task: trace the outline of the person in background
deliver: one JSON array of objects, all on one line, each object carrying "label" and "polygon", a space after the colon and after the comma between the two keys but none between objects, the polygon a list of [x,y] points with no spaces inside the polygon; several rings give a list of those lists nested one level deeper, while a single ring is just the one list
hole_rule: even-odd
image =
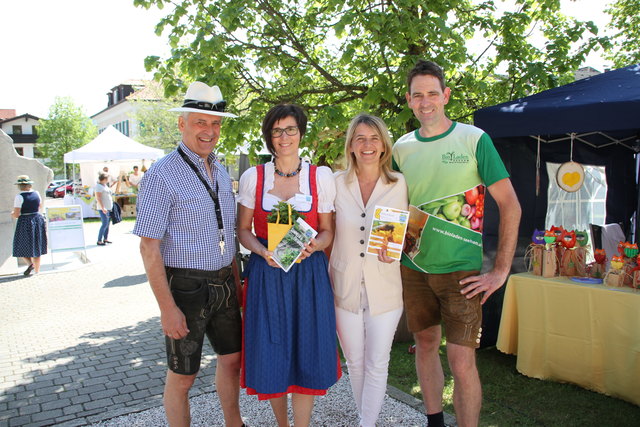
[{"label": "person in background", "polygon": [[108,238],[109,228],[111,215],[111,211],[113,208],[113,204],[112,191],[108,184],[109,176],[103,172],[99,174],[98,181],[94,190],[97,210],[99,211],[101,222],[101,226],[98,235],[97,245],[102,246],[108,243],[112,243]]},{"label": "person in background", "polygon": [[112,187],[117,181],[115,177],[109,172],[109,168],[105,166],[103,169],[102,173],[106,174],[107,176],[107,183],[109,187]]},{"label": "person in background", "polygon": [[144,173],[140,172],[138,166],[133,166],[133,171],[128,177],[128,183],[130,187],[131,190],[135,193],[139,192],[138,191],[139,184],[143,177]]},{"label": "person in background", "polygon": [[[252,252],[247,267],[247,284],[245,290],[244,335],[242,385],[251,396],[257,394],[260,400],[269,398],[278,426],[288,427],[287,394],[292,393],[294,427],[305,427],[309,425],[316,395],[323,395],[339,378],[333,296],[328,275],[327,258],[323,250],[331,244],[333,237],[332,213],[334,208],[335,188],[333,174],[329,168],[313,166],[301,159],[299,153],[300,142],[306,131],[307,119],[302,109],[297,105],[281,104],[270,109],[263,120],[262,132],[267,148],[273,156],[273,161],[247,170],[241,177],[239,185],[239,198],[238,238],[241,244]],[[319,233],[302,252],[301,263],[295,264],[285,273],[271,257],[272,252],[268,250],[267,215],[280,201],[285,201],[305,216],[305,221]]]},{"label": "person in background", "polygon": [[350,382],[362,427],[374,427],[385,397],[391,346],[397,326],[403,310],[400,263],[389,256],[385,249],[379,250],[377,257],[366,253],[369,233],[374,217],[376,206],[408,210],[407,188],[403,175],[391,170],[391,141],[388,129],[380,118],[366,114],[360,114],[351,121],[346,134],[344,153],[347,163],[346,170],[335,173],[336,188],[340,188],[335,201],[335,239],[332,247],[329,270],[334,290],[338,336],[347,364]]},{"label": "person in background", "polygon": [[225,111],[226,104],[218,87],[195,81],[188,87],[183,106],[169,110],[182,113],[178,118],[178,127],[182,135],[182,141],[175,150],[153,164],[140,183],[137,207],[137,218],[133,233],[141,237],[140,250],[149,282],[160,309],[160,318],[165,340],[168,367],[164,391],[165,413],[170,426],[188,426],[190,422],[189,392],[199,371],[205,334],[217,354],[215,386],[227,427],[243,426],[239,405],[239,381],[242,322],[235,281],[237,276],[232,265],[235,255],[235,200],[230,177],[216,155],[214,150],[219,139],[224,117],[238,117]]},{"label": "person in background", "polygon": [[[521,209],[507,171],[489,136],[479,128],[450,120],[444,112],[452,91],[445,84],[443,69],[433,62],[420,60],[408,74],[406,99],[421,127],[401,137],[393,147],[393,167],[404,174],[410,195],[411,215],[423,215],[426,222],[417,241],[417,249],[403,255],[401,271],[403,284],[403,295],[408,327],[416,340],[416,368],[430,427],[444,426],[442,403],[444,376],[439,353],[442,335],[441,321],[446,329],[446,351],[454,382],[453,400],[458,426],[478,426],[482,398],[480,381],[476,365],[475,350],[479,347],[482,328],[482,304],[505,282],[510,271],[517,240]],[[494,267],[482,274],[482,224],[486,189],[492,195],[499,209],[499,239]]]},{"label": "person in background", "polygon": [[17,219],[13,243],[13,257],[24,257],[28,266],[23,274],[26,276],[39,273],[41,261],[40,256],[47,253],[47,237],[45,220],[40,213],[42,209],[42,200],[40,194],[32,189],[33,181],[26,175],[21,175],[17,177],[16,184],[21,192],[14,198],[14,208],[12,212],[12,217]]}]

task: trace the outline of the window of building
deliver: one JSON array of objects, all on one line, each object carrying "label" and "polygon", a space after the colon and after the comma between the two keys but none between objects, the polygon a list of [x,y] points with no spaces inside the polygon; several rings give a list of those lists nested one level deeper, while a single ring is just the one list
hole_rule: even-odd
[{"label": "window of building", "polygon": [[129,120],[125,120],[114,124],[114,127],[122,133],[127,136],[129,136]]},{"label": "window of building", "polygon": [[566,192],[559,187],[555,178],[560,164],[556,163],[547,163],[547,170],[549,178],[548,203],[547,214],[545,224],[547,230],[554,226],[561,226],[568,230],[576,230],[589,231],[589,224],[604,225],[606,217],[606,201],[607,189],[605,167],[588,165],[582,165],[585,171],[583,186],[577,191],[573,193]]},{"label": "window of building", "polygon": [[32,125],[32,133],[33,135],[37,135],[37,125]]},{"label": "window of building", "polygon": [[23,147],[15,147],[15,149],[17,153],[17,154],[22,156],[24,155],[24,151]]},{"label": "window of building", "polygon": [[12,134],[15,135],[22,135],[22,126],[20,125],[13,125],[12,128]]}]

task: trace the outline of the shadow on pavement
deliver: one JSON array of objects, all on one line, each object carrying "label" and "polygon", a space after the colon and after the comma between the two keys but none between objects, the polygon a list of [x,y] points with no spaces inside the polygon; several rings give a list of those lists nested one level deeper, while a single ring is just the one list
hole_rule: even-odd
[{"label": "shadow on pavement", "polygon": [[135,285],[147,282],[147,278],[146,274],[139,274],[141,275],[125,276],[106,282],[104,285],[105,288],[122,287]]},{"label": "shadow on pavement", "polygon": [[[21,360],[20,365],[30,370],[21,373],[21,378],[15,380],[13,386],[5,388],[0,398],[0,407],[6,408],[0,415],[0,425],[48,425],[71,421],[85,423],[92,423],[119,415],[162,405],[162,395],[166,373],[165,345],[158,316],[132,326],[87,334],[81,337],[78,345]],[[211,347],[205,340],[201,370],[191,391],[191,396],[214,391],[213,382],[215,361]],[[134,276],[142,281],[142,275]]]}]

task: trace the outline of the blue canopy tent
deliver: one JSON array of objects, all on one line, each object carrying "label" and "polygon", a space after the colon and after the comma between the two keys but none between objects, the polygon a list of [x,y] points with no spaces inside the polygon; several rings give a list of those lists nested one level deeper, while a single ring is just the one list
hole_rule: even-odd
[{"label": "blue canopy tent", "polygon": [[[605,166],[607,183],[606,223],[621,223],[626,234],[630,236],[631,219],[638,210],[638,195],[636,154],[640,149],[640,64],[611,71],[519,99],[478,110],[474,114],[474,124],[488,133],[492,138],[510,173],[513,184],[523,209],[519,233],[519,243],[516,256],[522,256],[530,241],[534,229],[544,230],[547,207],[547,191],[549,182],[545,162],[563,163],[572,160],[584,164]],[[486,206],[485,233],[485,248],[490,255],[497,245],[498,223],[497,207],[493,201],[488,201]],[[489,327],[484,334],[488,341],[485,345],[494,345],[495,339]],[[494,308],[499,319],[502,299],[500,294],[494,302],[500,306]],[[514,262],[514,272],[524,271],[524,262]],[[537,176],[539,180],[539,192],[535,191]],[[637,237],[638,224],[635,220]],[[497,323],[494,331],[497,336]]]}]

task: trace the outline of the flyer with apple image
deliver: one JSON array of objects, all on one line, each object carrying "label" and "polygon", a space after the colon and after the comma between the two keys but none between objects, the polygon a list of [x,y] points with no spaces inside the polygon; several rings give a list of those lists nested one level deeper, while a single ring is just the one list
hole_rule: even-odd
[{"label": "flyer with apple image", "polygon": [[[403,251],[407,257],[415,262],[419,260],[424,266],[428,264],[428,259],[432,259],[442,253],[455,253],[459,259],[473,259],[478,247],[482,248],[482,231],[484,212],[484,188],[481,184],[462,193],[453,195],[416,206],[410,205],[409,209],[410,215],[405,245]],[[424,240],[436,242],[434,245],[423,245]]]},{"label": "flyer with apple image", "polygon": [[273,251],[272,259],[287,273],[299,257],[307,244],[317,235],[317,232],[307,223],[301,218],[298,218]]},{"label": "flyer with apple image", "polygon": [[379,249],[385,248],[389,257],[400,260],[409,218],[409,211],[401,210],[377,205],[374,209],[374,216],[369,235],[367,250],[368,254],[377,256]]}]

